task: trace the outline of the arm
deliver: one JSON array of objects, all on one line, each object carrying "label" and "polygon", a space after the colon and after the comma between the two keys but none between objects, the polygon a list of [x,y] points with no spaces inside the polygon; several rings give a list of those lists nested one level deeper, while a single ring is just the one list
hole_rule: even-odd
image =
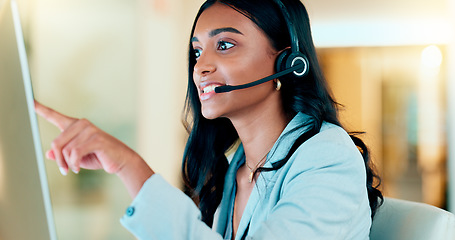
[{"label": "arm", "polygon": [[201,215],[200,211],[193,201],[180,190],[171,186],[159,174],[155,174],[146,182],[137,196],[128,208],[125,215],[121,219],[121,224],[138,238],[142,240],[151,239],[193,240],[223,240],[222,236],[204,223],[201,219]]}]

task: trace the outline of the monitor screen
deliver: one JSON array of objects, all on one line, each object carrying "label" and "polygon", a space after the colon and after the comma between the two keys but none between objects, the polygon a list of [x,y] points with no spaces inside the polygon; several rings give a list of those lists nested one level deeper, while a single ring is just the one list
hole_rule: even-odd
[{"label": "monitor screen", "polygon": [[0,236],[1,240],[33,239],[54,240],[56,236],[42,151],[36,116],[34,110],[34,101],[23,37],[19,17],[17,3],[13,0],[0,1]]}]

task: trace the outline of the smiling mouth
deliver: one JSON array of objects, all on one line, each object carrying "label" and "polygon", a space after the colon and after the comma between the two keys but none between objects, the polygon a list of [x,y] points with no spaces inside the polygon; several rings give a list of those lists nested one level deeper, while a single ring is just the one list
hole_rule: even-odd
[{"label": "smiling mouth", "polygon": [[209,85],[211,86],[207,86],[202,89],[202,92],[205,93],[209,93],[214,91],[216,87],[219,87],[216,85]]}]

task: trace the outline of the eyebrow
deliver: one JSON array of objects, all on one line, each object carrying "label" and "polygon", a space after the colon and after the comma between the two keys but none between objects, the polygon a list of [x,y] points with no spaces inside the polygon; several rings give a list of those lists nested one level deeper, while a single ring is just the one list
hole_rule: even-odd
[{"label": "eyebrow", "polygon": [[[221,33],[225,32],[229,32],[243,35],[243,33],[236,29],[231,27],[224,27],[226,28],[221,28],[215,29],[209,32],[209,37],[211,38]],[[197,37],[192,37],[191,40],[191,42],[195,42],[199,41]]]}]

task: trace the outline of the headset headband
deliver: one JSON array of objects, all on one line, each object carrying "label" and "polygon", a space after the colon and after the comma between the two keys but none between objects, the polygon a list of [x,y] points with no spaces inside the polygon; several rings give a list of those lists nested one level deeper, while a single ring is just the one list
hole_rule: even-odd
[{"label": "headset headband", "polygon": [[299,47],[299,43],[298,39],[294,25],[290,19],[290,15],[286,7],[282,2],[281,0],[274,0],[278,5],[280,8],[283,15],[289,32],[291,43],[291,48],[292,52],[298,52],[300,51]]}]

